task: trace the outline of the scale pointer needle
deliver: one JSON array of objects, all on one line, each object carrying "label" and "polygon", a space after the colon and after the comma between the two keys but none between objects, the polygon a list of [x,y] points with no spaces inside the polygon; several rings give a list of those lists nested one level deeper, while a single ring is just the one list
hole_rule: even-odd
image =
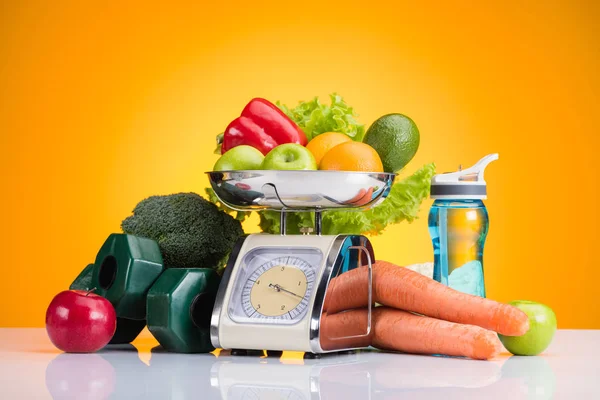
[{"label": "scale pointer needle", "polygon": [[275,288],[277,292],[282,291],[297,297],[299,298],[303,298],[303,296],[301,296],[286,289],[282,287],[278,284],[271,284],[270,282],[269,287]]}]

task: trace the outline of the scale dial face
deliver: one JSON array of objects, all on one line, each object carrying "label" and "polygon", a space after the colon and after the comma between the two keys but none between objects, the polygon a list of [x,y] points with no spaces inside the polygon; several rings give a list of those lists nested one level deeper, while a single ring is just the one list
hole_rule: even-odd
[{"label": "scale dial face", "polygon": [[303,319],[306,314],[315,285],[318,271],[323,257],[319,249],[304,249],[258,248],[248,253],[244,258],[240,266],[244,270],[238,276],[235,288],[240,290],[235,290],[231,300],[229,312],[231,317],[238,322],[293,324]]},{"label": "scale dial face", "polygon": [[242,302],[247,315],[251,317],[256,313],[266,317],[287,317],[293,319],[302,313],[308,305],[307,292],[309,285],[313,286],[315,275],[308,264],[300,258],[291,256],[283,256],[262,265],[247,279],[242,295]]}]

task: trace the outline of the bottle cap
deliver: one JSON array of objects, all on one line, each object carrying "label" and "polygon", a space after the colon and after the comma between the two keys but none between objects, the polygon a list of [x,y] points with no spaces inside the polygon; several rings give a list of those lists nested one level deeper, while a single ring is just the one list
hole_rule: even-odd
[{"label": "bottle cap", "polygon": [[489,163],[499,158],[498,154],[494,153],[484,157],[473,166],[463,170],[460,166],[457,172],[438,174],[432,178],[430,196],[433,199],[487,199],[487,194],[486,183],[484,179],[484,170]]}]

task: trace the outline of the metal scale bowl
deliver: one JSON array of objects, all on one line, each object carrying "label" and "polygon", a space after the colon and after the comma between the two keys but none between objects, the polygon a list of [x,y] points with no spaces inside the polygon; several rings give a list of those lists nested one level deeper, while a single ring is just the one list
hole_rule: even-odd
[{"label": "metal scale bowl", "polygon": [[[366,347],[370,344],[372,296],[372,264],[375,260],[372,245],[363,235],[321,235],[321,213],[330,210],[360,211],[374,207],[386,199],[396,174],[381,173],[332,171],[243,170],[212,172],[207,173],[212,187],[220,201],[234,210],[245,211],[275,210],[281,213],[281,235],[254,234],[243,237],[234,246],[219,288],[211,321],[211,340],[214,346],[227,349],[282,350],[321,353]],[[364,319],[351,331],[346,330],[341,334],[328,327],[327,318],[332,318],[324,308],[324,304],[337,302],[336,280],[342,275],[358,268],[354,274],[365,274],[365,286],[361,296],[369,301],[364,306]],[[286,235],[286,214],[290,211],[310,211],[315,213],[314,235]]]}]

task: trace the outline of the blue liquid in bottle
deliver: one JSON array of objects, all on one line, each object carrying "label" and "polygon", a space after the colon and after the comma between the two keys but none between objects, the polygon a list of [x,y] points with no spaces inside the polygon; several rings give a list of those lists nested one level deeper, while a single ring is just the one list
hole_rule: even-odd
[{"label": "blue liquid in bottle", "polygon": [[485,297],[485,291],[483,267],[483,251],[489,225],[488,213],[483,202],[478,199],[437,199],[432,206],[428,219],[429,231],[432,239],[434,251],[434,279],[456,290],[478,296]]}]

